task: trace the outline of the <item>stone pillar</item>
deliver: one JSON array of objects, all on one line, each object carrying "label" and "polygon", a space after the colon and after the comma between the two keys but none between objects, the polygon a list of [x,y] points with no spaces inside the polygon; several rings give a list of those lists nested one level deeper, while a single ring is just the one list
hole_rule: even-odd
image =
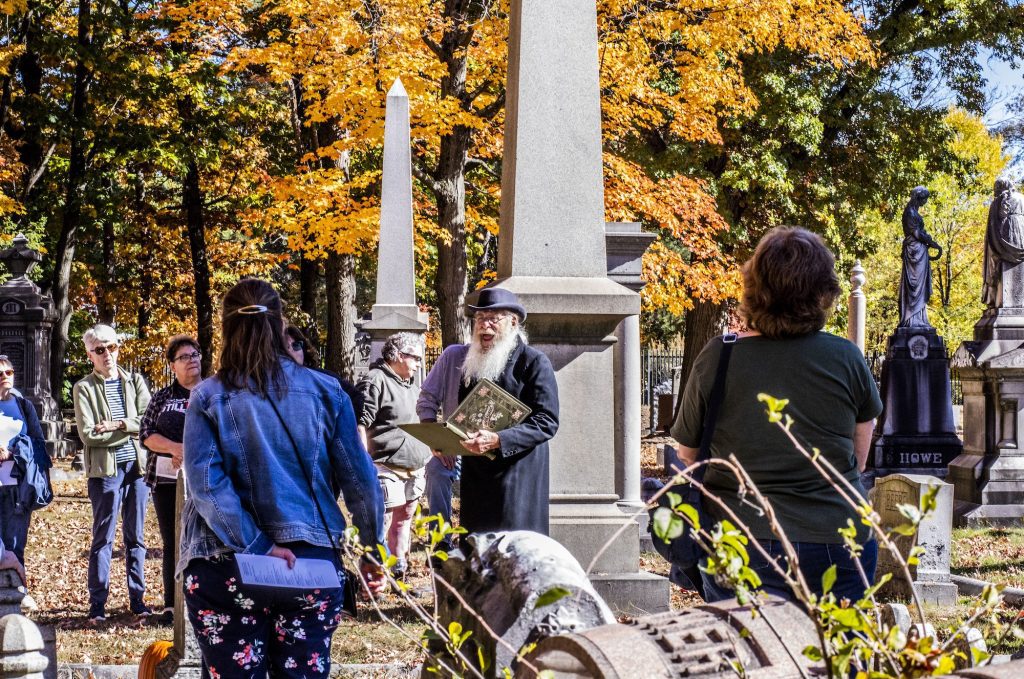
[{"label": "stone pillar", "polygon": [[44,679],[49,662],[44,652],[44,643],[39,628],[29,619],[19,614],[9,614],[0,619],[0,677],[8,677],[22,679]]},{"label": "stone pillar", "polygon": [[12,276],[0,289],[0,354],[6,355],[12,363],[16,372],[16,388],[36,407],[51,456],[62,457],[66,452],[67,443],[64,439],[64,424],[57,402],[52,395],[52,390],[50,380],[50,337],[57,316],[51,299],[27,275],[42,258],[40,253],[30,248],[24,235],[19,234],[8,248],[0,251],[0,257]]},{"label": "stone pillar", "polygon": [[[640,329],[639,314],[625,318],[614,331],[617,341],[614,349],[615,429],[616,492],[619,496],[618,506],[627,514],[634,514],[644,506],[640,496],[641,470],[641,391],[642,387]],[[638,293],[642,290],[644,283],[642,276],[642,255],[657,236],[642,231],[640,223],[610,223],[606,225],[607,270],[611,279]],[[640,518],[642,540],[647,517],[644,513]]]},{"label": "stone pillar", "polygon": [[409,99],[400,80],[396,79],[387,95],[385,131],[376,299],[371,311],[371,319],[361,324],[361,331],[369,334],[370,342],[369,363],[380,357],[382,345],[389,335],[399,332],[425,333],[428,327],[428,315],[419,311],[415,294],[415,255],[413,239],[413,205]]},{"label": "stone pillar", "polygon": [[863,286],[866,280],[865,273],[860,261],[857,259],[851,273],[851,293],[848,300],[848,324],[847,335],[848,339],[859,347],[861,351],[865,351],[866,300],[863,290]]},{"label": "stone pillar", "polygon": [[606,260],[596,6],[581,0],[513,0],[511,7],[506,116],[503,167],[497,286],[513,291],[528,310],[531,344],[547,354],[553,364],[559,388],[560,428],[551,443],[551,536],[566,546],[586,570],[606,543],[590,574],[592,582],[611,607],[626,611],[662,611],[668,609],[668,587],[666,579],[639,571],[639,541],[637,531],[626,531],[613,539],[624,518],[616,505],[614,452],[615,446],[614,331],[623,319],[639,314],[639,295],[608,278]]}]

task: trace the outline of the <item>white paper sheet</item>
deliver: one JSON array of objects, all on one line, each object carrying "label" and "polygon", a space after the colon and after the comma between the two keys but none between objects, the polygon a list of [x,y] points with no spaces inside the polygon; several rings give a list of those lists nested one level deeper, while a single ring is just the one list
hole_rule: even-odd
[{"label": "white paper sheet", "polygon": [[294,568],[289,569],[286,560],[275,557],[263,555],[235,554],[243,584],[258,585],[286,588],[311,589],[323,589],[340,587],[340,582],[334,565],[327,560],[302,558],[296,559]]},{"label": "white paper sheet", "polygon": [[156,475],[161,478],[172,479],[176,479],[177,475],[177,471],[173,467],[172,459],[170,457],[158,454],[156,464]]},{"label": "white paper sheet", "polygon": [[0,463],[0,486],[9,486],[18,485],[19,479],[11,477],[15,464],[13,460],[9,460],[4,462]]},{"label": "white paper sheet", "polygon": [[21,420],[12,418],[4,414],[0,414],[0,445],[7,446],[11,440],[20,433],[23,425]]}]

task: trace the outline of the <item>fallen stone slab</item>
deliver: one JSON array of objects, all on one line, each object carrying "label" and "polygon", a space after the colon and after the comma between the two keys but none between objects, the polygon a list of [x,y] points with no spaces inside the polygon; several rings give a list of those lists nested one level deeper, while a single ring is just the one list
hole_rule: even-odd
[{"label": "fallen stone slab", "polygon": [[[957,585],[959,595],[976,596],[981,594],[985,586],[992,584],[988,582],[984,581],[957,575],[951,575],[950,578],[953,583]],[[1008,605],[1020,608],[1024,608],[1024,589],[1007,587],[1002,592],[1003,599]]]}]

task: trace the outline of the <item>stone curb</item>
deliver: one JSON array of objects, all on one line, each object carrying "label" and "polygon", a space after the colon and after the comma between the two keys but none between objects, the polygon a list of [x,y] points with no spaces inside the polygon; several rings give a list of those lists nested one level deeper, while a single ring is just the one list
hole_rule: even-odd
[{"label": "stone curb", "polygon": [[[135,679],[138,675],[138,665],[110,665],[66,664],[62,663],[58,666],[57,679]],[[418,677],[420,672],[420,665],[412,666],[400,664],[334,664],[331,669],[331,677],[374,677],[395,678]]]},{"label": "stone curb", "polygon": [[[950,578],[953,583],[957,585],[958,591],[961,595],[979,595],[985,586],[991,584],[987,582],[962,576],[955,575],[951,575]],[[1024,607],[1024,589],[1007,587],[1002,592],[1003,599],[1007,604],[1017,607]]]}]

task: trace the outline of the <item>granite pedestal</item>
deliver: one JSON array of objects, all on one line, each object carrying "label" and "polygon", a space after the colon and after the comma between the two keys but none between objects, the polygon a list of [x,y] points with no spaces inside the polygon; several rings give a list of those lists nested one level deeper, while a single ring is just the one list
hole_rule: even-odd
[{"label": "granite pedestal", "polygon": [[949,369],[944,342],[933,328],[911,328],[899,327],[891,336],[888,343],[882,378],[882,395],[884,411],[875,428],[876,436],[869,461],[869,475],[878,478],[894,473],[919,473],[944,478],[949,464],[962,452],[963,444],[957,435],[952,406]]}]

